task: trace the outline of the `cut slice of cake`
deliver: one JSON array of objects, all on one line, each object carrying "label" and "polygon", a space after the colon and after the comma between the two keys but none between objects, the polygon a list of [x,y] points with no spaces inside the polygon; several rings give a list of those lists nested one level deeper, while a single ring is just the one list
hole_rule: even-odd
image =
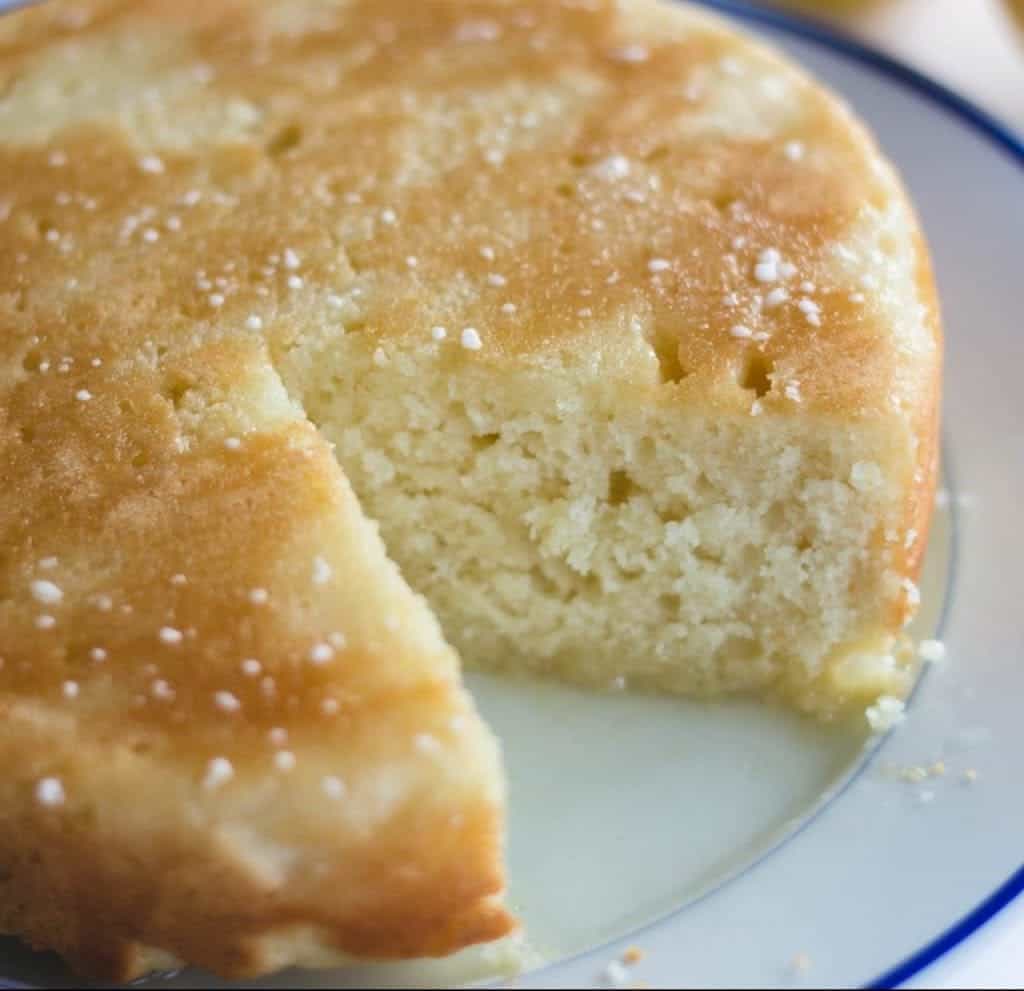
[{"label": "cut slice of cake", "polygon": [[912,677],[900,633],[914,605],[934,486],[941,342],[928,256],[907,196],[868,135],[842,105],[768,50],[687,6],[642,0],[224,0],[48,3],[0,19],[0,696],[0,929],[62,953],[85,972],[122,979],[175,959],[238,977],[294,963],[439,954],[502,935],[502,785],[497,749],[460,686],[453,644],[474,667],[701,696],[754,693],[830,717],[904,694]]},{"label": "cut slice of cake", "polygon": [[0,517],[5,523],[0,735],[0,929],[59,952],[86,973],[124,980],[169,960],[187,961],[236,977],[288,965],[441,954],[507,933],[511,921],[501,906],[503,787],[497,746],[459,685],[457,662],[424,602],[406,587],[324,443],[289,400],[255,337],[166,353],[158,364],[91,346],[67,348],[77,366],[103,361],[86,388],[74,375],[32,373],[32,387],[9,390]]}]

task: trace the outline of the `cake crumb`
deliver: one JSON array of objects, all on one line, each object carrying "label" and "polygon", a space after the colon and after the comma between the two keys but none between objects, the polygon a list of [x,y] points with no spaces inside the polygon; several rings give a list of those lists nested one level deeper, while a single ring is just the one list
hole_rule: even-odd
[{"label": "cake crumb", "polygon": [[943,661],[946,656],[946,649],[943,642],[935,639],[927,639],[921,641],[918,647],[918,654],[921,659],[933,663],[937,663]]},{"label": "cake crumb", "polygon": [[630,160],[621,154],[614,154],[596,163],[592,168],[592,173],[604,181],[613,181],[627,177],[631,172]]},{"label": "cake crumb", "polygon": [[230,761],[223,757],[215,757],[208,763],[206,773],[203,780],[203,787],[207,790],[211,791],[219,788],[234,776],[234,768]]},{"label": "cake crumb", "polygon": [[459,24],[454,33],[455,40],[461,43],[490,42],[499,38],[502,33],[502,27],[500,23],[489,19],[480,19],[476,20],[468,20]]},{"label": "cake crumb", "polygon": [[313,562],[313,583],[317,585],[322,585],[329,582],[333,574],[333,570],[324,557],[318,555]]},{"label": "cake crumb", "polygon": [[754,268],[754,276],[757,281],[767,283],[778,281],[781,275],[780,265],[782,260],[779,252],[775,249],[770,248],[762,251]]},{"label": "cake crumb", "polygon": [[179,630],[172,627],[166,626],[161,628],[158,635],[160,640],[165,644],[172,645],[181,643],[183,639],[183,633]]},{"label": "cake crumb", "polygon": [[644,62],[649,58],[649,50],[644,46],[640,44],[631,44],[613,49],[609,52],[609,57],[613,60],[629,64],[636,64]]},{"label": "cake crumb", "polygon": [[223,711],[228,712],[238,712],[241,708],[241,702],[232,692],[221,690],[214,693],[214,701],[216,706]]},{"label": "cake crumb", "polygon": [[461,333],[461,343],[462,347],[468,350],[480,350],[482,346],[482,342],[478,332],[474,327],[465,327]]},{"label": "cake crumb", "polygon": [[61,588],[53,582],[45,579],[38,579],[31,582],[30,589],[33,596],[38,602],[45,604],[56,604],[63,600],[63,593]]},{"label": "cake crumb", "polygon": [[805,147],[803,143],[797,140],[791,140],[786,143],[784,147],[784,153],[788,159],[795,162],[803,159],[805,152]]},{"label": "cake crumb", "polygon": [[419,733],[414,736],[413,741],[414,746],[420,753],[429,754],[434,754],[439,752],[442,748],[439,740],[431,734],[427,733]]},{"label": "cake crumb", "polygon": [[42,805],[49,808],[58,807],[64,804],[66,799],[65,792],[61,781],[55,777],[46,777],[37,782],[35,792],[37,801]]},{"label": "cake crumb", "polygon": [[344,795],[346,790],[343,781],[338,777],[331,775],[327,775],[322,778],[322,788],[326,796],[333,800],[340,800]]},{"label": "cake crumb", "polygon": [[720,59],[719,63],[719,67],[724,74],[731,77],[739,77],[745,75],[745,68],[742,62],[734,56],[729,55]]},{"label": "cake crumb", "polygon": [[172,701],[175,697],[175,693],[173,689],[167,681],[163,679],[156,679],[151,686],[151,693],[155,699],[166,701]]},{"label": "cake crumb", "polygon": [[804,315],[808,323],[816,327],[821,327],[820,309],[815,302],[807,298],[803,298],[797,304],[798,308]]},{"label": "cake crumb", "polygon": [[910,766],[902,769],[899,773],[901,780],[911,783],[919,783],[928,777],[928,772],[923,766]]},{"label": "cake crumb", "polygon": [[962,773],[961,780],[966,784],[972,784],[976,782],[978,778],[978,772],[973,768],[968,768]]},{"label": "cake crumb", "polygon": [[878,733],[884,733],[894,728],[903,722],[905,718],[905,705],[903,701],[892,696],[881,696],[874,705],[869,706],[866,711],[866,718],[873,732]]},{"label": "cake crumb", "polygon": [[312,663],[319,665],[328,663],[334,656],[334,649],[328,642],[322,642],[314,644],[309,653],[309,658]]},{"label": "cake crumb", "polygon": [[625,966],[619,960],[612,960],[607,964],[602,975],[604,982],[613,987],[625,987],[629,981],[629,975]]},{"label": "cake crumb", "polygon": [[636,946],[629,946],[624,952],[622,956],[623,963],[630,965],[635,965],[642,961],[646,955],[644,950]]}]

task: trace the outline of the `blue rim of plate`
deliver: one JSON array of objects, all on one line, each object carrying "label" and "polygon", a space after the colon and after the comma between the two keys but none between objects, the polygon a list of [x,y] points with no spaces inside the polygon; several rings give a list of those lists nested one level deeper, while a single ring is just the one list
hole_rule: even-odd
[{"label": "blue rim of plate", "polygon": [[[695,0],[699,4],[731,17],[814,43],[862,65],[917,93],[988,140],[1024,169],[1024,138],[975,104],[934,79],[814,18],[749,5],[739,0]],[[1024,892],[1024,864],[996,890],[934,939],[865,985],[869,989],[897,987],[923,971],[969,938]]]}]

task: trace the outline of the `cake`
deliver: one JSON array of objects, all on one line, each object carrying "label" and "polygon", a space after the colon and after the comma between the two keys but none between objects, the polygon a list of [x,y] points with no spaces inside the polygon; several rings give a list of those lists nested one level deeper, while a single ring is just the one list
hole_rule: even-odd
[{"label": "cake", "polygon": [[941,350],[937,302],[922,232],[896,175],[852,112],[772,51],[689,6],[642,0],[223,0],[50,2],[0,19],[0,811],[0,929],[62,954],[82,972],[119,980],[182,961],[238,978],[293,964],[438,955],[504,935],[515,925],[502,904],[503,783],[497,746],[460,685],[458,666],[551,677],[590,688],[774,699],[828,720],[902,698],[913,674],[902,631],[914,608],[934,489]]}]

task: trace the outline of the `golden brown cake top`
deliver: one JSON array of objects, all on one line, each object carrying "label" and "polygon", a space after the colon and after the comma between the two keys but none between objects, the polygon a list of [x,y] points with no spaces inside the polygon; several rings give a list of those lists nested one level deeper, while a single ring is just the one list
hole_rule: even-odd
[{"label": "golden brown cake top", "polygon": [[[149,2],[56,4],[0,25],[0,133],[5,196],[1,276],[25,327],[59,336],[51,320],[32,317],[44,294],[60,315],[59,339],[77,362],[106,347],[238,336],[257,323],[275,355],[302,331],[298,308],[404,347],[467,348],[473,361],[538,360],[594,369],[642,382],[680,383],[672,394],[704,402],[739,381],[774,404],[868,415],[919,405],[936,363],[934,304],[916,226],[896,181],[863,131],[836,101],[770,53],[687,7],[634,0],[469,0],[225,3]],[[57,362],[44,335],[35,350]]]}]

